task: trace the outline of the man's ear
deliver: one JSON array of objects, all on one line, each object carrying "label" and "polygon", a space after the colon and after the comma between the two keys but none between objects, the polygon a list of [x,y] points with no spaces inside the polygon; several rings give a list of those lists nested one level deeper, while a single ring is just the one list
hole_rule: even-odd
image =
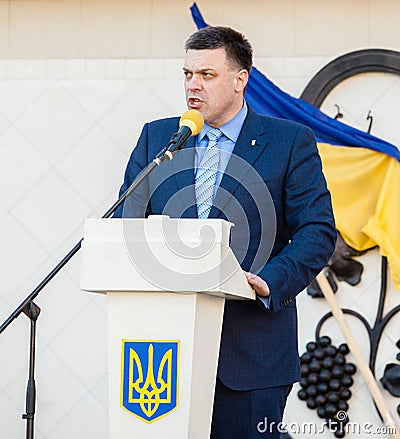
[{"label": "man's ear", "polygon": [[242,92],[245,88],[248,82],[249,76],[248,71],[244,69],[243,69],[236,73],[235,78],[235,91],[240,92]]}]

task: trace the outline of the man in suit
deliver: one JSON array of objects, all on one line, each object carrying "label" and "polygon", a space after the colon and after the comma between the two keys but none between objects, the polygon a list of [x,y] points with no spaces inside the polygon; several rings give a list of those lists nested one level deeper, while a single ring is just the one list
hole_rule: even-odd
[{"label": "man in suit", "polygon": [[[330,199],[313,135],[310,129],[293,122],[258,115],[245,103],[244,94],[252,64],[252,46],[241,33],[226,27],[207,27],[190,36],[185,45],[184,84],[188,109],[200,110],[205,120],[205,127],[195,138],[191,138],[173,160],[158,167],[115,215],[142,217],[151,214],[166,214],[172,217],[224,218],[235,224],[231,239],[231,246],[257,296],[257,301],[226,301],[211,433],[211,439],[279,438],[277,424],[281,421],[287,397],[294,382],[299,379],[299,362],[297,344],[297,326],[296,295],[303,290],[326,264],[334,249],[336,235]],[[146,123],[128,164],[121,193],[125,191],[139,172],[153,159],[178,128],[178,117]]]}]

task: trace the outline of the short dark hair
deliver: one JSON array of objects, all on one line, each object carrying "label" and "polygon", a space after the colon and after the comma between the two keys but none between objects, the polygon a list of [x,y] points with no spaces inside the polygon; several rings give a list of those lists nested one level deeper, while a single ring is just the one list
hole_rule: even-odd
[{"label": "short dark hair", "polygon": [[253,50],[250,43],[243,34],[229,27],[217,26],[208,26],[197,31],[190,36],[185,43],[185,52],[190,49],[197,50],[212,49],[225,48],[228,60],[232,64],[236,67],[247,70],[250,73],[252,66]]}]

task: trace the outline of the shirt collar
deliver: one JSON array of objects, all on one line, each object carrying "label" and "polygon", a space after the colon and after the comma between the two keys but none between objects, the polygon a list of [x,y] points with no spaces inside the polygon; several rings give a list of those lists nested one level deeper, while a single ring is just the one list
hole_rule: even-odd
[{"label": "shirt collar", "polygon": [[[248,108],[245,100],[241,109],[237,115],[233,118],[220,127],[219,128],[226,137],[235,143],[236,143],[238,137],[242,128],[243,124],[248,112]],[[200,142],[212,128],[207,124],[205,123],[203,128],[198,135],[197,142]]]}]

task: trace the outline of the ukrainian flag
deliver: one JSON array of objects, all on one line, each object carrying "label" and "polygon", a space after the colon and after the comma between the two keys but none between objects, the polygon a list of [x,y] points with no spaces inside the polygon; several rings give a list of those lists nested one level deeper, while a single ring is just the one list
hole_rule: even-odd
[{"label": "ukrainian flag", "polygon": [[[278,88],[259,71],[253,67],[246,93],[246,99],[250,106],[258,113],[296,121],[310,127],[314,131],[322,161],[324,173],[330,190],[337,228],[348,245],[356,250],[363,251],[378,246],[382,255],[387,257],[391,275],[395,288],[400,290],[400,150],[393,145],[368,133],[356,129],[327,116],[316,107],[300,99],[294,98]],[[198,28],[207,27],[195,3],[191,8],[193,18]]]}]

